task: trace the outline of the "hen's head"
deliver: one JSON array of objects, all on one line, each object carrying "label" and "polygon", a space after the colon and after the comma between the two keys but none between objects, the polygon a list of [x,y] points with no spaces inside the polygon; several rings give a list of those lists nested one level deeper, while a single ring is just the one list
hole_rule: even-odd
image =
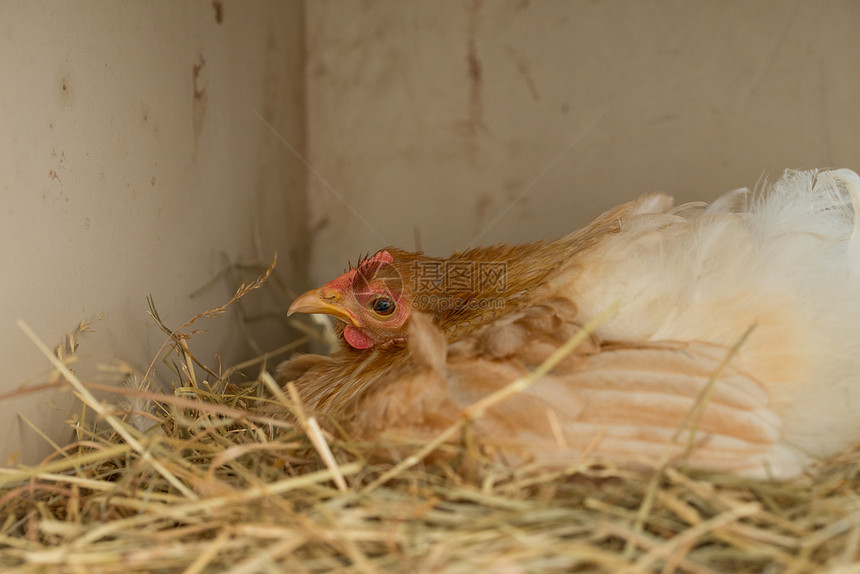
[{"label": "hen's head", "polygon": [[385,346],[405,339],[407,323],[411,314],[411,306],[404,296],[403,279],[394,264],[394,259],[388,251],[384,250],[360,262],[357,266],[319,288],[304,293],[293,302],[288,311],[288,315],[296,312],[329,314],[343,322],[339,325],[344,339],[352,348],[360,350],[378,346]]}]

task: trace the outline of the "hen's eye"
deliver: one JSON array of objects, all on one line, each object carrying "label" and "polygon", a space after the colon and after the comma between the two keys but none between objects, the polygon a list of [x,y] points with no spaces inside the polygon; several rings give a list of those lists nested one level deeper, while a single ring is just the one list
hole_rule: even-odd
[{"label": "hen's eye", "polygon": [[393,313],[396,306],[393,300],[387,297],[380,297],[373,300],[370,304],[372,310],[379,315],[383,316],[387,316]]}]

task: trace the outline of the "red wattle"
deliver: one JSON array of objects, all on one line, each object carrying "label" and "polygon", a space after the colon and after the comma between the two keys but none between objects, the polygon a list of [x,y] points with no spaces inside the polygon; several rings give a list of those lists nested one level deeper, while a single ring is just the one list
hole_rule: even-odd
[{"label": "red wattle", "polygon": [[366,349],[372,347],[374,343],[373,339],[363,330],[350,325],[345,328],[344,333],[344,337],[348,344],[355,349]]}]

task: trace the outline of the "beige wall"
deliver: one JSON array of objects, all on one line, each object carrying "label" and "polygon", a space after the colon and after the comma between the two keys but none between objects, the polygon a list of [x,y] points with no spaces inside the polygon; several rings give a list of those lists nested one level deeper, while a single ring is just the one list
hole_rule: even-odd
[{"label": "beige wall", "polygon": [[[223,270],[222,252],[235,261],[269,260],[277,249],[283,276],[301,272],[305,220],[303,167],[258,117],[262,117],[299,150],[303,147],[302,7],[299,2],[162,1],[121,3],[86,0],[75,2],[0,2],[0,238],[3,275],[0,302],[0,392],[43,381],[49,365],[14,324],[24,318],[51,347],[81,320],[95,321],[95,332],[83,338],[79,368],[91,373],[99,362],[124,359],[143,371],[164,339],[146,315],[146,295],[153,294],[163,318],[176,328],[197,312],[228,300],[234,286],[222,280],[194,301],[188,296]],[[0,404],[0,463],[16,451],[32,462],[44,453],[46,444],[15,415],[21,412],[59,442],[67,439],[69,393],[42,393]],[[249,354],[232,319],[226,319],[192,341],[192,350],[212,365],[217,351],[226,365]],[[262,345],[271,348],[283,344],[286,333],[272,321],[255,329]],[[259,250],[252,236],[256,225],[260,230]]]},{"label": "beige wall", "polygon": [[686,200],[711,198],[723,191],[756,184],[762,174],[774,179],[786,168],[838,166],[860,169],[860,2],[708,1],[473,1],[407,2],[389,0],[373,2],[308,2],[307,11],[310,160],[322,177],[310,177],[312,223],[324,226],[313,241],[312,273],[318,281],[342,270],[347,258],[391,244],[414,249],[417,228],[424,250],[440,256],[473,243],[516,242],[564,234],[611,205],[645,192],[668,191]]}]

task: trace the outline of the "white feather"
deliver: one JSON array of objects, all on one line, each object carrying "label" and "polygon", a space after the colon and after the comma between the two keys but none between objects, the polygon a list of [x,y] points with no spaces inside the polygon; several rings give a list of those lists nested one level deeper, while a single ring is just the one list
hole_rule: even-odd
[{"label": "white feather", "polygon": [[570,285],[572,297],[579,304],[586,320],[620,299],[623,304],[620,313],[600,327],[597,334],[607,340],[645,340],[702,341],[730,346],[754,323],[755,329],[733,364],[762,382],[774,410],[783,419],[783,450],[814,457],[838,453],[860,439],[860,216],[860,177],[851,170],[788,172],[768,190],[753,195],[742,190],[729,193],[707,207],[699,203],[661,210],[659,200],[651,200],[624,222],[622,231],[591,252]]}]

